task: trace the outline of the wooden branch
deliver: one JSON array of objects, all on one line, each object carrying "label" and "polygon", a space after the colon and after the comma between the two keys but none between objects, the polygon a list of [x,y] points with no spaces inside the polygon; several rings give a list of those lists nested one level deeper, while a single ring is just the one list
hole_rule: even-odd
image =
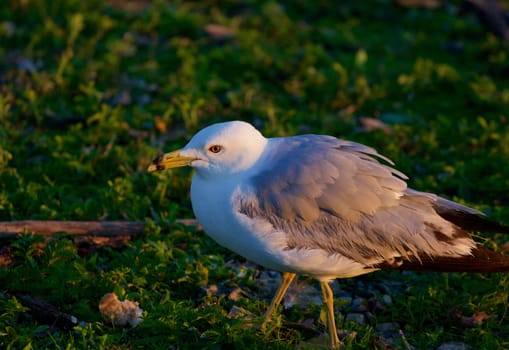
[{"label": "wooden branch", "polygon": [[33,232],[39,235],[51,235],[59,233],[64,233],[72,235],[80,235],[101,236],[105,237],[123,235],[141,235],[146,224],[142,222],[108,221],[46,221],[26,220],[22,221],[0,222],[0,238],[14,238],[18,235],[27,232]]},{"label": "wooden branch", "polygon": [[28,308],[28,312],[36,322],[43,324],[51,325],[63,330],[69,330],[80,324],[77,318],[61,311],[55,306],[40,298],[32,297],[28,295],[22,295],[18,297],[23,305]]},{"label": "wooden branch", "polygon": [[[0,239],[5,238],[16,238],[17,236],[26,232],[33,233],[40,235],[51,235],[59,233],[64,233],[72,235],[101,236],[101,237],[128,236],[142,235],[146,223],[137,221],[47,221],[25,220],[23,221],[18,221],[0,222]],[[196,220],[192,219],[177,219],[175,222],[201,229]]]}]

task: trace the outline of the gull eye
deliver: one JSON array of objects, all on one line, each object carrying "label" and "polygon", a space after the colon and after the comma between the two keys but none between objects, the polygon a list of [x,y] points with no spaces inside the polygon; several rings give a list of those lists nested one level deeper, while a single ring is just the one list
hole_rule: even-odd
[{"label": "gull eye", "polygon": [[222,146],[218,145],[213,145],[208,148],[209,151],[216,154],[222,151]]}]

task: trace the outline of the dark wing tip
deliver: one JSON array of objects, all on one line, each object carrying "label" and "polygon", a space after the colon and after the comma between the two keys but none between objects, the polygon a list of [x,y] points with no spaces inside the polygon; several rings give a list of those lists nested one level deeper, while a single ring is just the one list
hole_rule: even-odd
[{"label": "dark wing tip", "polygon": [[491,232],[504,233],[509,233],[509,226],[495,222],[485,218],[482,213],[454,202],[439,197],[433,204],[433,207],[437,214],[446,220],[456,225],[464,230],[471,231]]},{"label": "dark wing tip", "polygon": [[509,257],[482,247],[477,247],[472,250],[470,255],[460,256],[438,256],[434,257],[426,256],[419,259],[415,258],[405,259],[401,258],[390,261],[383,262],[369,267],[381,269],[406,270],[436,272],[459,272],[482,273],[509,272]]}]

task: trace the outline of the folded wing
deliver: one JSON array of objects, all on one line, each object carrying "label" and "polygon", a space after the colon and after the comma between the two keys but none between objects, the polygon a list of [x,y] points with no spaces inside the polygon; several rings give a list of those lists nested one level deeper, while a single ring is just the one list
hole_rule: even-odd
[{"label": "folded wing", "polygon": [[271,139],[271,151],[263,160],[265,168],[253,175],[250,184],[255,195],[249,198],[239,198],[239,211],[247,216],[268,221],[275,229],[286,233],[288,249],[318,249],[348,257],[369,267],[425,269],[460,271],[464,260],[471,270],[480,258],[487,269],[490,264],[505,269],[509,268],[509,259],[497,253],[488,253],[476,244],[467,230],[509,232],[509,228],[486,220],[478,211],[431,194],[408,189],[405,182],[406,176],[389,165],[382,164],[379,159],[391,164],[390,160],[380,155],[373,149],[357,143],[337,139],[330,136],[304,135],[283,139]]}]

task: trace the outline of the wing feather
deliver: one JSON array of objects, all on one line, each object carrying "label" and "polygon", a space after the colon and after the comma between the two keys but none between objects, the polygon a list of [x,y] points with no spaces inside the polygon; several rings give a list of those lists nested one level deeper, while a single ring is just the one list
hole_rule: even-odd
[{"label": "wing feather", "polygon": [[251,177],[250,185],[256,198],[248,201],[239,200],[239,211],[253,218],[261,218],[269,222],[275,229],[286,233],[288,249],[321,249],[333,254],[340,254],[367,265],[379,264],[399,258],[415,261],[441,256],[466,256],[477,246],[470,235],[455,223],[446,219],[448,214],[461,212],[468,216],[478,216],[479,212],[430,194],[407,189],[404,174],[379,161],[392,162],[367,146],[326,136],[304,135],[282,139],[271,139],[269,150],[261,162],[266,165]]},{"label": "wing feather", "polygon": [[[298,206],[295,202],[297,197],[303,198],[307,203],[306,207],[316,207],[311,212],[325,211],[352,222],[358,221],[361,214],[373,213],[381,206],[394,205],[401,194],[406,188],[405,175],[394,169],[377,161],[377,157],[389,162],[388,158],[383,157],[370,147],[328,136],[304,135],[280,139],[271,139],[274,150],[261,162],[267,165],[251,178],[251,182],[259,199],[262,210],[287,219],[293,219],[299,212]],[[295,208],[290,211],[286,208]],[[316,220],[317,216],[311,217]]]}]

